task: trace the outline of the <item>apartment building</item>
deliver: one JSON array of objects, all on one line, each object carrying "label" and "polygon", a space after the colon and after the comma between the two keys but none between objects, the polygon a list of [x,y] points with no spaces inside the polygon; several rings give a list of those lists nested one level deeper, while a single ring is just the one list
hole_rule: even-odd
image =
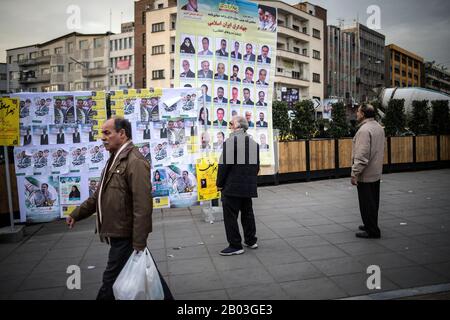
[{"label": "apartment building", "polygon": [[356,85],[355,90],[352,91],[352,98],[354,98],[356,102],[363,102],[377,97],[377,94],[374,89],[383,87],[385,84],[385,56],[384,52],[385,44],[385,36],[382,34],[365,26],[360,23],[356,23],[355,25],[344,29],[341,31],[354,34],[355,40],[355,55],[354,68],[351,72],[356,74]]},{"label": "apartment building", "polygon": [[355,94],[356,88],[356,72],[355,63],[356,59],[355,40],[355,34],[342,31],[340,27],[331,25],[327,27],[328,31],[328,80],[327,97],[333,98],[350,99],[351,96]]},{"label": "apartment building", "polygon": [[422,87],[422,82],[423,58],[394,44],[391,44],[385,47],[385,80],[387,88],[396,87]]},{"label": "apartment building", "polygon": [[109,86],[110,90],[118,90],[132,88],[134,87],[135,76],[134,73],[135,68],[134,41],[134,23],[132,22],[121,24],[121,33],[110,35],[109,42],[109,61],[110,73]]},{"label": "apartment building", "polygon": [[433,62],[426,62],[424,65],[423,79],[422,79],[424,87],[433,90],[441,92],[450,95],[450,73],[445,67],[441,67],[437,65]]},{"label": "apartment building", "polygon": [[26,91],[33,92],[88,90],[107,90],[109,85],[109,39],[110,33],[92,34],[82,34],[74,32],[40,44],[7,50],[7,92],[14,92]]}]

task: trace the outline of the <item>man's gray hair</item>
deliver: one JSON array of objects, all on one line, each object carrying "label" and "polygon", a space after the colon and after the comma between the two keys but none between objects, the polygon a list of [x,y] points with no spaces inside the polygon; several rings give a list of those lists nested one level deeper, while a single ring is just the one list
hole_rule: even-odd
[{"label": "man's gray hair", "polygon": [[246,119],[242,116],[235,116],[235,117],[234,121],[236,122],[236,126],[239,128],[243,129],[246,133],[247,129],[248,131],[249,125]]}]

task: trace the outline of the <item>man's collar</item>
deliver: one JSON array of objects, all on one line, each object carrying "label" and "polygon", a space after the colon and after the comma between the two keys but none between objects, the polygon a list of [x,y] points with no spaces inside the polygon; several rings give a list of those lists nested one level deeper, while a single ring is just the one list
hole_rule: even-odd
[{"label": "man's collar", "polygon": [[372,121],[376,121],[375,120],[374,118],[366,118],[368,119],[364,119],[360,124],[358,124],[359,129],[361,127],[365,124]]}]

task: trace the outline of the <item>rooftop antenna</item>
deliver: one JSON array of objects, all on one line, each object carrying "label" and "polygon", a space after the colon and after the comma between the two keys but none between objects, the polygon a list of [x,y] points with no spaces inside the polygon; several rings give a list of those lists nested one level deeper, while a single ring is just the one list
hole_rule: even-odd
[{"label": "rooftop antenna", "polygon": [[342,29],[344,25],[345,19],[341,18],[337,18],[339,28],[340,28]]}]

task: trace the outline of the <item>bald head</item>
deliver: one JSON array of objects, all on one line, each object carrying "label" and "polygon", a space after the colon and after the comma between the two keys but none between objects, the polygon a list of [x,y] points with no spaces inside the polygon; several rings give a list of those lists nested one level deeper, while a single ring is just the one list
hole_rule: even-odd
[{"label": "bald head", "polygon": [[373,118],[371,119],[375,118],[376,114],[375,108],[373,105],[369,104],[364,104],[360,106],[357,113],[357,121],[360,122],[364,121],[366,119]]},{"label": "bald head", "polygon": [[249,127],[249,125],[247,121],[243,116],[237,115],[232,118],[232,125],[231,129],[234,131],[239,130],[237,129],[242,129],[245,131],[247,131]]}]

